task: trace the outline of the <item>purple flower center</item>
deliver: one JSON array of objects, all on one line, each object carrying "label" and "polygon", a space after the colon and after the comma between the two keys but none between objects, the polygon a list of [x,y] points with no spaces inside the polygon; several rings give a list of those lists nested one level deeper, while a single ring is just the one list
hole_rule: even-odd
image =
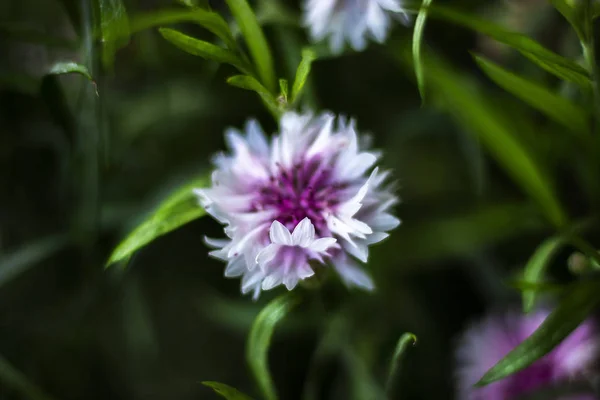
[{"label": "purple flower center", "polygon": [[536,389],[539,389],[553,382],[553,368],[551,363],[541,360],[510,378],[510,384],[506,391],[507,399],[515,399],[526,393]]},{"label": "purple flower center", "polygon": [[339,203],[339,192],[345,185],[332,182],[332,171],[329,165],[316,157],[311,160],[296,164],[290,169],[279,168],[278,173],[270,177],[269,182],[259,189],[260,196],[252,205],[253,210],[277,209],[276,219],[292,231],[300,221],[308,216],[315,227],[317,233],[322,234],[327,230],[324,212],[330,209]]}]

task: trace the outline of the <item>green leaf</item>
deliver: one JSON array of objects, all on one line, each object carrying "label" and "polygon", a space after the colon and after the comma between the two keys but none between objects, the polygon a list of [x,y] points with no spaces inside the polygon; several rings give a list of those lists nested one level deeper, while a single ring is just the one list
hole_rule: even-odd
[{"label": "green leaf", "polygon": [[583,38],[584,36],[584,31],[581,26],[579,22],[575,8],[564,0],[549,0],[556,10],[560,12],[563,16],[571,25],[577,33],[578,37]]},{"label": "green leaf", "polygon": [[269,45],[253,11],[246,0],[226,0],[227,3],[243,35],[251,54],[261,82],[272,94],[276,89],[276,78],[273,59]]},{"label": "green leaf", "polygon": [[259,386],[265,400],[276,400],[277,396],[275,387],[268,369],[268,351],[273,333],[276,326],[291,310],[299,301],[297,297],[289,292],[268,303],[259,314],[254,322],[248,337],[246,352],[246,358],[252,372]]},{"label": "green leaf", "polygon": [[[453,117],[479,138],[496,159],[522,188],[536,201],[544,211],[548,219],[557,226],[561,226],[566,222],[566,217],[554,193],[552,185],[545,171],[528,148],[524,146],[512,125],[510,117],[504,114],[490,102],[488,95],[479,91],[469,79],[455,72],[440,59],[430,56],[424,61],[425,71],[429,77],[429,81],[441,106],[451,113]],[[406,57],[404,61],[407,66],[412,64],[412,57]]]},{"label": "green leaf", "polygon": [[565,295],[560,303],[535,332],[510,352],[483,376],[476,386],[484,386],[504,378],[526,368],[550,352],[588,317],[600,302],[600,281],[588,281],[575,286],[573,290]]},{"label": "green leaf", "polygon": [[69,243],[69,238],[65,235],[54,235],[27,245],[20,249],[6,254],[0,254],[0,286],[4,285],[25,272],[33,266],[48,258],[67,247]]},{"label": "green leaf", "polygon": [[[486,20],[462,11],[457,11],[447,7],[443,7],[436,5],[427,7],[428,11],[428,16],[442,19],[468,28],[477,31],[513,48],[521,53],[542,68],[562,79],[573,82],[586,89],[590,89],[591,86],[590,75],[585,69],[575,62],[559,55],[546,48],[536,41],[525,35],[515,32],[509,31],[491,21]],[[421,8],[418,6],[411,6],[407,5],[405,8],[410,11],[419,12]]]},{"label": "green leaf", "polygon": [[221,39],[230,50],[235,50],[237,45],[226,21],[217,13],[197,8],[191,9],[170,9],[146,13],[132,17],[130,24],[132,34],[154,27],[184,22],[193,22],[203,27],[211,32]]},{"label": "green leaf", "polygon": [[129,43],[129,23],[127,13],[124,5],[121,0],[99,0],[101,40],[103,44],[102,58],[102,62],[105,68],[110,69],[114,63],[115,52]]},{"label": "green leaf", "polygon": [[427,11],[433,0],[423,0],[422,6],[416,19],[413,34],[413,38],[412,47],[414,64],[417,81],[417,85],[422,99],[425,99],[425,87],[421,56],[422,41],[427,15]]},{"label": "green leaf", "polygon": [[76,73],[80,74],[85,77],[91,81],[94,81],[88,69],[84,65],[73,62],[61,62],[55,64],[49,69],[48,74],[61,74]]},{"label": "green leaf", "polygon": [[541,85],[534,83],[511,72],[506,70],[481,56],[475,55],[474,58],[481,69],[496,83],[501,87],[536,109],[540,111],[549,118],[578,133],[583,134],[582,138],[587,141],[588,137],[588,117],[584,110],[563,97],[556,94]]},{"label": "green leaf", "polygon": [[404,333],[400,338],[397,343],[396,348],[393,355],[390,367],[386,387],[386,392],[390,393],[391,389],[392,389],[393,381],[397,374],[402,356],[406,350],[410,346],[415,346],[417,342],[417,336],[411,333]]},{"label": "green leaf", "polygon": [[313,61],[317,58],[315,53],[309,49],[303,49],[302,54],[302,58],[297,70],[296,74],[292,88],[292,92],[291,103],[295,103],[300,96],[304,87],[311,70],[311,66]]},{"label": "green leaf", "polygon": [[280,79],[279,81],[280,93],[286,103],[287,103],[289,96],[289,85],[287,80],[285,79]]},{"label": "green leaf", "polygon": [[[553,258],[566,242],[564,236],[557,236],[548,239],[541,244],[536,250],[527,263],[524,269],[523,276],[523,281],[530,283],[537,283],[543,276],[545,271]],[[533,309],[538,291],[533,289],[527,289],[522,292],[523,302],[523,310],[526,314]]]},{"label": "green leaf", "polygon": [[175,30],[167,28],[160,28],[159,31],[162,36],[177,47],[193,55],[199,56],[209,60],[211,60],[232,65],[244,73],[251,74],[249,67],[238,57],[236,53],[207,42],[193,38]]},{"label": "green leaf", "polygon": [[277,120],[281,113],[278,103],[271,93],[257,80],[251,76],[243,75],[237,75],[229,78],[227,81],[230,85],[240,88],[253,91],[257,93],[265,105]]},{"label": "green leaf", "polygon": [[222,383],[211,381],[203,381],[202,384],[213,389],[215,393],[219,394],[219,395],[228,400],[252,400],[250,397],[240,392],[236,389]]},{"label": "green leaf", "polygon": [[209,178],[203,176],[184,185],[167,197],[157,208],[154,212],[134,229],[113,251],[105,267],[107,267],[116,262],[127,259],[135,252],[148,244],[158,237],[170,232],[192,221],[205,215],[205,210],[198,204],[192,189],[204,186],[207,182]]}]

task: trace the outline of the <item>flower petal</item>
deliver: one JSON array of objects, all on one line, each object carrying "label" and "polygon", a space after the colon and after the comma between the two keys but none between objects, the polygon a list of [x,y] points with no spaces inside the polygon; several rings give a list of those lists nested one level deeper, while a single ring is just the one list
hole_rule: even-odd
[{"label": "flower petal", "polygon": [[270,238],[272,243],[290,246],[294,243],[293,242],[292,237],[290,231],[282,224],[279,221],[275,220],[272,224],[269,231]]}]

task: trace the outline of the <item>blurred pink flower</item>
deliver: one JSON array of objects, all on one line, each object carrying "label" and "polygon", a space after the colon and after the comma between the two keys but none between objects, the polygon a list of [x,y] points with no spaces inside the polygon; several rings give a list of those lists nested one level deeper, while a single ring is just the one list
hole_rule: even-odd
[{"label": "blurred pink flower", "polygon": [[[550,353],[527,368],[502,380],[481,388],[472,387],[484,374],[514,348],[535,331],[550,312],[543,310],[526,315],[516,312],[489,316],[469,328],[461,339],[457,352],[458,372],[458,398],[462,400],[507,400],[516,399],[523,394],[554,384],[568,382],[573,379],[582,379],[591,369],[597,357],[600,346],[593,323],[589,320],[584,322]],[[561,400],[592,400],[597,398],[591,394],[574,394],[561,398]]]},{"label": "blurred pink flower", "polygon": [[225,277],[242,277],[242,293],[253,292],[256,299],[262,290],[268,290],[282,284],[291,290],[302,280],[314,275],[313,265],[332,266],[347,285],[372,290],[374,285],[371,279],[359,266],[357,261],[366,262],[368,257],[368,246],[389,236],[386,232],[396,227],[400,221],[389,213],[389,209],[399,201],[390,187],[383,185],[388,173],[373,168],[379,156],[362,148],[353,120],[339,119],[337,123],[334,115],[326,113],[318,116],[288,112],[281,117],[280,132],[269,141],[256,121],[248,122],[245,135],[231,128],[225,135],[232,154],[219,154],[215,159],[216,168],[212,176],[212,187],[195,190],[201,204],[214,218],[225,225],[226,239],[207,239],[207,243],[216,249],[210,254],[228,263],[225,272]]}]

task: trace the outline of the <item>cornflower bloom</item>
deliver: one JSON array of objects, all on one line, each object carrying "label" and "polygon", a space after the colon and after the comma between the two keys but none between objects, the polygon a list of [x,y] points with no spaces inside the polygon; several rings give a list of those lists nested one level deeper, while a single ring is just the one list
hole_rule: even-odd
[{"label": "cornflower bloom", "polygon": [[313,41],[320,41],[328,37],[330,49],[335,53],[340,53],[343,49],[345,42],[349,42],[353,49],[359,51],[365,49],[369,36],[381,44],[386,39],[393,17],[401,19],[406,23],[409,19],[404,11],[399,0],[305,0],[303,10],[303,18],[304,24],[309,30],[310,36]]},{"label": "cornflower bloom", "polygon": [[207,243],[216,249],[209,254],[226,262],[225,277],[242,277],[241,293],[253,292],[255,300],[262,290],[268,290],[282,284],[290,291],[302,280],[315,275],[315,266],[332,267],[347,285],[371,290],[375,287],[372,280],[360,267],[357,261],[366,262],[368,257],[368,246],[387,237],[387,232],[399,225],[399,220],[388,212],[398,201],[390,185],[384,185],[388,173],[373,167],[380,155],[361,149],[354,121],[340,118],[337,123],[334,115],[327,113],[317,116],[288,112],[283,115],[280,122],[280,132],[269,141],[256,121],[250,120],[245,127],[246,135],[232,128],[226,132],[226,140],[232,154],[218,154],[214,160],[216,168],[212,176],[212,187],[195,190],[206,211],[225,226],[226,240],[206,238]]}]

